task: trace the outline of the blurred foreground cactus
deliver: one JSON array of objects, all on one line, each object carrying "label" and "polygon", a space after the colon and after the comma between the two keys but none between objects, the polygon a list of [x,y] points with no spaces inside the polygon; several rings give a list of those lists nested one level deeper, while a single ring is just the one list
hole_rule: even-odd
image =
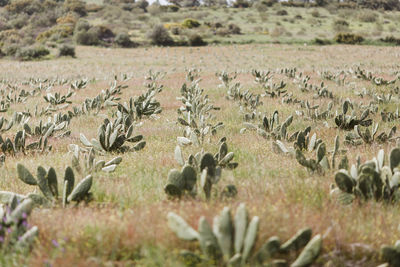
[{"label": "blurred foreground cactus", "polygon": [[393,267],[400,266],[400,240],[397,240],[394,246],[382,246],[381,251],[381,255],[382,259],[388,264],[379,265],[382,266],[389,266]]},{"label": "blurred foreground cactus", "polygon": [[285,259],[276,259],[276,256],[284,256],[288,254],[296,253],[302,248],[304,248],[297,258],[290,266],[294,267],[307,266],[311,265],[318,257],[322,248],[322,239],[321,235],[317,235],[312,238],[312,231],[308,228],[300,230],[298,233],[286,242],[282,244],[279,238],[275,236],[268,239],[256,252],[255,244],[258,237],[259,223],[260,219],[256,216],[250,219],[248,212],[243,203],[238,206],[235,216],[232,216],[230,208],[226,207],[223,209],[220,215],[214,218],[213,228],[212,228],[204,216],[200,217],[197,231],[190,226],[182,217],[170,211],[167,216],[169,228],[175,233],[178,238],[188,241],[198,241],[200,246],[201,256],[189,251],[181,251],[180,256],[187,266],[191,266],[202,263],[210,266],[244,266],[248,264],[251,266],[260,266],[264,264],[285,264],[280,266],[289,266]]},{"label": "blurred foreground cactus", "polygon": [[7,252],[14,250],[23,251],[30,248],[38,234],[38,227],[36,226],[30,227],[27,220],[34,206],[33,201],[30,199],[19,200],[15,194],[11,194],[9,199],[5,205],[0,205],[0,247]]}]

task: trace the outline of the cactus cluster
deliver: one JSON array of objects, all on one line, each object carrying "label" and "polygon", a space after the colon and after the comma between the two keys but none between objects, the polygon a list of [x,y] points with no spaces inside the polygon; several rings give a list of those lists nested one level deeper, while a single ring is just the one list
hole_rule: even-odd
[{"label": "cactus cluster", "polygon": [[262,120],[262,124],[258,125],[255,125],[251,123],[245,122],[244,124],[245,128],[242,128],[241,131],[242,133],[246,129],[252,130],[256,130],[258,134],[262,136],[267,139],[271,138],[275,140],[286,140],[289,138],[287,129],[293,121],[293,116],[290,116],[280,125],[279,114],[277,110],[270,117],[264,116]]},{"label": "cactus cluster", "polygon": [[281,244],[280,238],[275,236],[268,239],[256,252],[255,245],[258,236],[259,218],[257,215],[250,219],[248,212],[244,204],[240,204],[236,211],[235,216],[232,216],[230,208],[226,207],[223,209],[220,215],[214,218],[213,228],[204,217],[200,217],[197,231],[190,226],[183,218],[173,212],[169,212],[167,216],[168,221],[168,225],[178,238],[188,241],[198,241],[201,249],[202,255],[198,255],[189,251],[181,251],[180,256],[187,265],[191,265],[202,264],[220,266],[262,266],[265,264],[275,266],[289,266],[285,259],[276,259],[277,256],[284,256],[289,253],[293,254],[304,248],[297,258],[290,266],[295,267],[309,266],[317,259],[321,251],[322,245],[322,239],[321,235],[317,235],[312,238],[312,231],[308,228],[303,229],[285,243]]},{"label": "cactus cluster", "polygon": [[122,161],[122,157],[116,157],[107,162],[104,160],[96,160],[96,154],[95,150],[91,148],[89,149],[80,148],[79,146],[74,144],[69,144],[69,151],[72,155],[71,164],[72,168],[81,174],[87,174],[96,173],[101,171],[109,173],[114,172],[117,167]]},{"label": "cactus cluster", "polygon": [[28,151],[38,151],[43,152],[52,150],[52,146],[48,144],[48,135],[41,136],[39,140],[28,144],[26,144],[26,134],[25,130],[17,132],[13,138],[8,137],[4,140],[0,134],[0,148],[4,155],[7,154],[14,155],[19,152],[24,153]]},{"label": "cactus cluster", "polygon": [[178,109],[178,123],[185,127],[183,134],[183,137],[179,137],[178,141],[180,145],[186,145],[193,144],[198,145],[203,143],[206,136],[216,134],[217,130],[223,127],[223,123],[219,122],[215,124],[209,122],[212,117],[211,110],[219,110],[219,108],[210,103],[208,96],[203,94],[204,90],[199,87],[199,79],[196,79],[195,71],[192,70],[187,73],[187,80],[192,82],[188,85],[184,83],[181,88],[181,97],[177,98],[184,104]]},{"label": "cactus cluster", "polygon": [[216,73],[217,77],[221,80],[222,84],[219,85],[219,87],[224,87],[227,92],[227,96],[226,96],[228,100],[232,100],[238,102],[240,106],[240,110],[244,115],[244,121],[254,120],[257,114],[257,107],[262,105],[263,103],[261,100],[261,95],[250,92],[250,90],[242,90],[241,85],[238,81],[233,84],[232,85],[232,81],[236,78],[236,73],[233,74],[233,77],[230,77],[225,71],[220,73]]},{"label": "cactus cluster", "polygon": [[[305,167],[312,172],[316,171],[321,173],[332,168],[336,168],[336,156],[346,151],[340,149],[340,145],[339,136],[336,136],[331,158],[329,160],[327,149],[325,143],[321,140],[317,140],[314,134],[310,140],[307,146],[304,138],[300,138],[303,145],[299,145],[299,140],[294,144],[297,144],[296,154],[296,159],[300,165]],[[302,153],[300,148],[306,149],[306,146],[309,152],[316,148],[316,159],[307,159]],[[339,169],[346,168],[348,167],[348,160],[346,156],[343,156],[338,166]]]},{"label": "cactus cluster", "polygon": [[342,114],[336,115],[335,120],[336,125],[341,129],[346,130],[353,130],[356,125],[359,125],[367,127],[371,125],[372,123],[372,119],[367,119],[369,115],[370,111],[369,109],[365,109],[362,113],[359,119],[354,115],[354,111],[352,115],[347,115],[347,112],[348,114],[350,108],[353,109],[353,105],[351,101],[346,99],[343,103],[342,108]]},{"label": "cactus cluster", "polygon": [[388,133],[384,132],[382,132],[377,135],[379,126],[379,122],[378,124],[373,125],[371,130],[367,127],[365,127],[365,130],[361,130],[361,127],[357,125],[354,128],[354,133],[351,132],[346,135],[345,140],[345,144],[353,145],[355,146],[360,145],[364,143],[367,144],[371,144],[375,142],[379,143],[380,144],[393,141],[395,141],[400,138],[399,137],[395,137],[395,134],[397,129],[396,125],[395,127],[394,125]]},{"label": "cactus cluster", "polygon": [[396,79],[391,80],[387,80],[381,77],[374,76],[372,73],[363,69],[362,70],[360,66],[356,66],[356,68],[351,70],[351,73],[357,78],[370,81],[375,85],[379,86],[382,85],[387,85],[394,84],[396,81]]},{"label": "cactus cluster", "polygon": [[38,186],[43,195],[32,193],[26,196],[36,204],[40,206],[43,205],[47,206],[59,201],[59,194],[61,196],[62,205],[65,207],[68,203],[73,202],[90,201],[92,197],[91,193],[89,192],[91,188],[93,179],[91,175],[89,175],[84,178],[74,187],[75,183],[75,176],[71,167],[66,168],[62,183],[63,189],[61,195],[59,192],[57,176],[55,169],[51,167],[47,170],[41,166],[38,165],[36,179],[25,166],[21,164],[17,164],[18,178],[25,183],[29,185]]},{"label": "cactus cluster", "polygon": [[[199,152],[194,155],[190,155],[187,161],[185,161],[180,147],[178,145],[175,149],[175,158],[178,163],[183,166],[182,170],[173,169],[169,171],[167,184],[165,187],[165,192],[171,197],[180,197],[186,193],[192,196],[196,196],[198,185],[204,193],[207,200],[211,198],[212,189],[213,185],[217,184],[220,180],[223,168],[233,169],[237,167],[238,163],[232,161],[234,157],[234,152],[228,152],[228,147],[225,141],[222,139],[218,153],[214,155],[207,152]],[[227,185],[221,193],[220,197],[234,197],[238,191],[234,185]]]},{"label": "cactus cluster", "polygon": [[[85,147],[92,148],[97,151],[102,152],[120,152],[137,151],[143,149],[147,143],[143,140],[143,136],[141,135],[134,136],[133,133],[135,125],[131,124],[124,123],[123,118],[118,118],[113,122],[107,119],[104,120],[102,125],[98,128],[98,138],[94,140],[94,138],[90,141],[86,138],[84,134],[80,133],[80,141]],[[133,143],[137,143],[135,146],[131,147],[124,145],[126,142]]]},{"label": "cactus cluster", "polygon": [[63,104],[69,104],[73,103],[68,99],[71,98],[73,96],[73,92],[71,91],[70,91],[65,95],[61,95],[60,93],[56,92],[54,95],[50,93],[47,93],[47,95],[43,97],[45,101],[49,103],[54,106],[60,105]]},{"label": "cactus cluster", "polygon": [[350,172],[346,169],[339,170],[335,175],[335,182],[337,187],[332,189],[331,194],[336,195],[340,201],[346,204],[350,203],[355,199],[365,200],[374,199],[377,201],[383,201],[391,203],[398,202],[400,199],[400,172],[399,168],[400,160],[400,148],[395,148],[391,150],[389,157],[389,166],[385,165],[385,154],[383,149],[379,151],[377,157],[362,164],[357,159],[357,165],[352,164]]},{"label": "cactus cluster", "polygon": [[327,120],[327,119],[332,117],[333,116],[332,112],[333,102],[330,102],[325,110],[321,110],[321,106],[317,105],[312,106],[309,102],[309,100],[305,101],[304,105],[301,102],[301,106],[303,106],[307,109],[306,110],[305,114],[301,111],[297,111],[295,112],[299,115],[303,115],[308,119],[314,121],[323,120]]}]

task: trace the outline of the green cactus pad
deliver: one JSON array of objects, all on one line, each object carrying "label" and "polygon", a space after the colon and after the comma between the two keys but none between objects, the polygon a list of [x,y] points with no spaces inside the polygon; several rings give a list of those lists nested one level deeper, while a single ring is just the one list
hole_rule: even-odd
[{"label": "green cactus pad", "polygon": [[37,181],[36,180],[26,167],[19,163],[18,162],[17,167],[18,177],[25,183],[31,185],[37,185]]}]

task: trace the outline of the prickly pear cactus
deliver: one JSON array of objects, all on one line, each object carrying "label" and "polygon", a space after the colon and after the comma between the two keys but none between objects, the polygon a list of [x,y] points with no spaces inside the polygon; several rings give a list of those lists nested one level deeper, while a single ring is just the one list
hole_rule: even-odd
[{"label": "prickly pear cactus", "polygon": [[[282,245],[278,237],[273,237],[269,239],[255,252],[255,244],[258,236],[259,224],[260,219],[256,216],[250,219],[248,212],[244,204],[240,204],[237,209],[235,216],[232,216],[230,208],[226,207],[222,210],[221,214],[215,217],[213,223],[213,228],[204,217],[200,217],[197,231],[193,228],[182,218],[173,212],[169,212],[167,216],[169,228],[175,233],[178,238],[189,241],[198,241],[202,255],[197,255],[189,251],[182,251],[180,254],[182,259],[187,263],[189,259],[199,263],[220,266],[222,265],[237,266],[272,264],[276,262],[273,258],[277,253],[284,254],[295,253],[304,248],[298,257],[291,265],[298,267],[311,265],[319,256],[322,246],[322,238],[320,234],[311,239],[312,235],[311,229],[307,228],[300,231],[288,241]],[[285,266],[289,264],[285,261]]]},{"label": "prickly pear cactus", "polygon": [[0,233],[0,237],[2,241],[0,247],[7,252],[18,250],[20,251],[24,251],[29,249],[35,240],[38,234],[38,228],[35,226],[29,227],[27,221],[32,210],[34,206],[32,199],[17,200],[20,198],[12,193],[8,201],[4,204],[0,205],[0,220],[1,218],[0,227],[1,225]]},{"label": "prickly pear cactus", "polygon": [[[93,180],[91,174],[83,179],[74,187],[75,181],[75,176],[71,167],[66,167],[64,178],[62,183],[63,187],[61,199],[59,201],[59,193],[57,175],[54,168],[50,168],[47,170],[40,166],[37,169],[36,179],[25,166],[19,163],[17,166],[18,176],[20,180],[29,185],[33,185],[38,186],[41,193],[41,195],[33,193],[26,196],[21,196],[21,199],[30,198],[36,206],[50,206],[56,204],[61,201],[64,206],[70,202],[74,202],[78,203],[82,201],[91,201],[91,193],[89,192],[91,188]],[[0,200],[7,200],[9,192],[0,192]]]},{"label": "prickly pear cactus", "polygon": [[385,165],[385,159],[384,150],[380,150],[378,154],[374,159],[358,165],[359,166],[352,165],[351,170],[342,169],[335,173],[335,179],[336,187],[331,190],[331,194],[337,196],[339,200],[345,204],[349,204],[355,199],[359,199],[363,201],[374,199],[377,201],[384,201],[390,203],[394,203],[400,201],[400,171],[398,167],[400,162],[400,148],[393,148],[389,155],[389,166]]}]

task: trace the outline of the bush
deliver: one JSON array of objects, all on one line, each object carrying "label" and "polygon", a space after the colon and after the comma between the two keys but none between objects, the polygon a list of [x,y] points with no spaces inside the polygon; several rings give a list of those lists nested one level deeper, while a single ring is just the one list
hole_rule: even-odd
[{"label": "bush", "polygon": [[313,9],[311,12],[311,15],[314,17],[320,17],[320,14],[318,10],[317,9]]},{"label": "bush", "polygon": [[116,44],[121,47],[128,48],[134,47],[137,46],[134,42],[132,42],[128,34],[124,33],[119,33],[121,34],[117,34],[114,40],[115,44]]},{"label": "bush", "polygon": [[204,46],[208,44],[203,40],[201,36],[197,34],[196,34],[189,36],[189,45],[192,46]]},{"label": "bush", "polygon": [[110,29],[104,26],[98,26],[90,27],[90,26],[87,22],[81,21],[83,22],[78,22],[75,28],[74,37],[76,43],[82,45],[94,45],[92,46],[100,45],[111,44],[115,35],[114,34]]},{"label": "bush", "polygon": [[361,36],[356,34],[350,33],[339,33],[335,36],[334,40],[338,43],[347,44],[358,44],[364,41],[364,38]]},{"label": "bush", "polygon": [[76,23],[75,27],[74,32],[83,31],[88,31],[90,28],[91,27],[88,21],[86,20],[81,19]]},{"label": "bush", "polygon": [[244,0],[237,0],[233,3],[233,7],[236,8],[246,8],[250,7],[251,4],[248,1]]},{"label": "bush", "polygon": [[185,28],[189,28],[190,29],[199,27],[201,25],[197,20],[191,19],[186,19],[182,22],[182,26]]},{"label": "bush", "polygon": [[265,1],[258,1],[253,7],[259,12],[266,12],[268,10],[268,6]]},{"label": "bush", "polygon": [[74,38],[76,43],[82,45],[98,45],[100,44],[100,40],[95,32],[83,31],[79,31],[74,33]]},{"label": "bush", "polygon": [[43,10],[43,6],[41,5],[40,1],[24,0],[13,0],[15,1],[11,1],[9,5],[5,6],[5,8],[9,13],[14,14],[27,13],[25,14],[31,15],[35,13],[37,13]]},{"label": "bush", "polygon": [[180,6],[174,5],[168,5],[167,7],[167,11],[170,12],[178,12],[180,8],[178,7]]},{"label": "bush", "polygon": [[89,29],[88,31],[89,33],[93,33],[102,41],[107,43],[111,43],[113,38],[115,37],[115,35],[112,31],[112,30],[107,27],[102,25],[97,25],[99,26],[94,26]]},{"label": "bush", "polygon": [[85,16],[87,15],[86,6],[84,2],[79,0],[65,0],[64,4],[64,8],[66,12],[74,12],[81,16]]},{"label": "bush", "polygon": [[276,13],[276,15],[280,16],[284,16],[288,15],[288,12],[287,11],[283,9],[284,10],[278,10]]},{"label": "bush", "polygon": [[397,38],[393,36],[388,36],[384,38],[379,39],[381,40],[380,41],[387,43],[393,44],[399,46],[400,46],[400,38]]},{"label": "bush", "polygon": [[376,22],[377,18],[377,14],[374,12],[370,10],[363,10],[363,11],[359,13],[358,18],[361,22],[365,22],[369,23]]},{"label": "bush", "polygon": [[16,57],[21,60],[26,61],[31,60],[44,58],[42,57],[49,55],[49,50],[44,47],[40,46],[32,46],[30,47],[26,47],[19,49],[16,53]]},{"label": "bush", "polygon": [[315,38],[312,43],[316,45],[328,45],[332,44],[332,41],[330,40],[325,39]]},{"label": "bush", "polygon": [[43,42],[47,41],[49,39],[55,39],[55,37],[57,37],[56,39],[62,39],[67,38],[73,35],[73,30],[72,26],[66,25],[55,25],[55,26],[46,31],[43,32],[37,35],[36,40],[36,41]]},{"label": "bush", "polygon": [[228,27],[229,33],[232,34],[241,34],[241,28],[235,24],[229,24]]},{"label": "bush", "polygon": [[340,20],[335,20],[333,23],[333,29],[338,32],[348,31],[349,29],[349,23],[345,20],[344,20],[338,19]]},{"label": "bush", "polygon": [[152,44],[156,45],[165,46],[169,46],[174,45],[174,41],[167,31],[167,29],[165,29],[163,25],[156,25],[151,32],[148,33],[148,37],[150,40]]},{"label": "bush", "polygon": [[0,0],[0,7],[3,7],[9,4],[10,2],[10,0]]},{"label": "bush", "polygon": [[63,56],[67,56],[74,57],[76,56],[75,49],[75,47],[71,45],[65,44],[63,44],[63,45],[59,47],[58,55],[59,57]]},{"label": "bush", "polygon": [[21,48],[16,44],[6,44],[8,45],[3,45],[2,49],[2,53],[6,56],[15,56],[18,51]]}]

